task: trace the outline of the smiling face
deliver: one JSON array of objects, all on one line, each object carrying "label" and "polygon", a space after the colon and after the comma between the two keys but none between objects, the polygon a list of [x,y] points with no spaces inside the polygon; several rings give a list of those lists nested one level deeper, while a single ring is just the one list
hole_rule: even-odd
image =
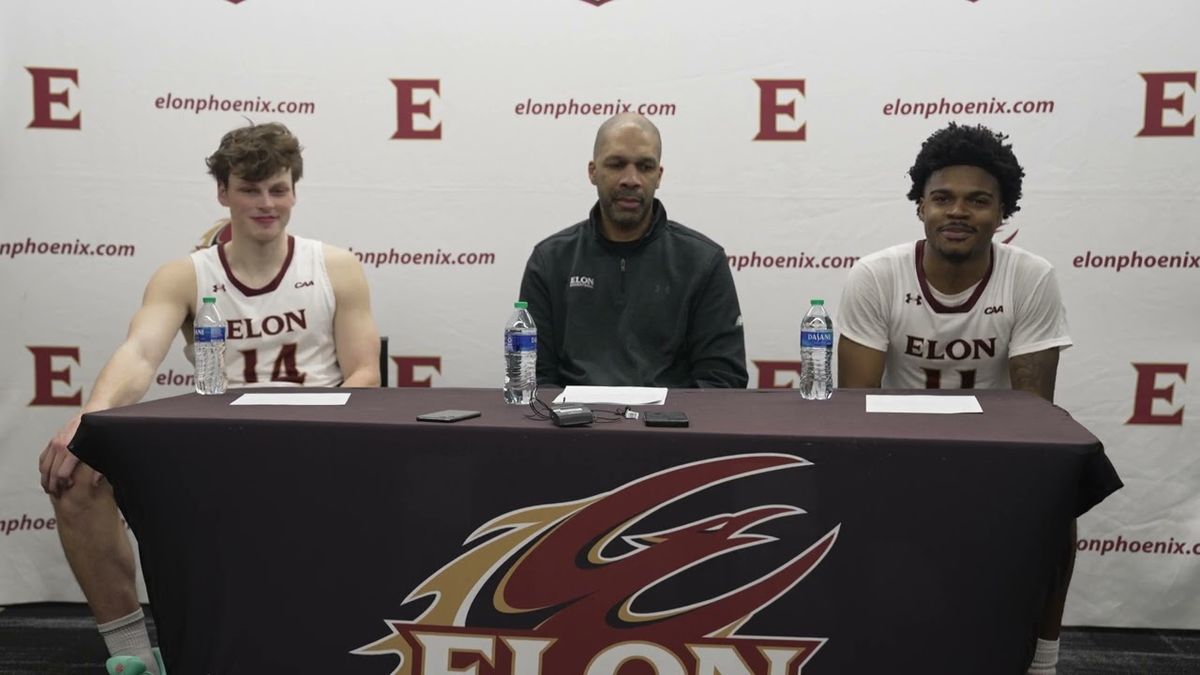
[{"label": "smiling face", "polygon": [[234,238],[245,238],[264,243],[278,238],[284,231],[290,219],[290,213],[296,201],[296,197],[290,169],[285,169],[272,177],[259,181],[246,180],[235,174],[230,175],[228,185],[218,185],[218,198],[220,203],[230,209],[230,219]]},{"label": "smiling face", "polygon": [[1002,205],[999,183],[995,177],[981,168],[967,165],[954,165],[934,171],[926,182],[917,212],[924,225],[927,251],[950,263],[964,263],[988,258],[992,237],[1002,222]]},{"label": "smiling face", "polygon": [[606,132],[597,144],[594,158],[588,165],[589,179],[597,188],[605,237],[615,241],[630,241],[641,237],[649,227],[655,192],[659,186],[663,170],[659,162],[661,151],[657,139],[645,129],[635,124],[623,124]]}]

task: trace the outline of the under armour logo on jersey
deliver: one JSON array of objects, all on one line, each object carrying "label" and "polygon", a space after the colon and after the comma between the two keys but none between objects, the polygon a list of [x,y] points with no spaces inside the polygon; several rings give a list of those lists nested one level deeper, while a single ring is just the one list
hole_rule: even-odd
[{"label": "under armour logo on jersey", "polygon": [[906,293],[905,302],[907,304],[914,303],[919,306],[922,305],[922,299],[919,293],[915,295],[911,293]]},{"label": "under armour logo on jersey", "polygon": [[212,288],[213,293],[221,292],[225,292],[226,288],[224,284],[220,283],[221,284],[214,284]]}]

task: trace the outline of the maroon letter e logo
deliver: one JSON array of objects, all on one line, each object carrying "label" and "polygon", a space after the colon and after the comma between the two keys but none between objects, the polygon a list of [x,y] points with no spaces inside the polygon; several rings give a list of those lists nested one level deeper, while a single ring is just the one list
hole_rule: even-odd
[{"label": "maroon letter e logo", "polygon": [[[435,79],[391,79],[397,90],[397,130],[391,139],[441,139],[441,122],[431,129],[417,130],[414,125],[414,119],[418,114],[431,120],[431,104],[434,96],[440,95],[440,81]],[[414,94],[417,89],[430,90],[434,93],[422,103],[414,102]]]},{"label": "maroon letter e logo", "polygon": [[1167,126],[1164,122],[1164,111],[1171,110],[1183,114],[1184,93],[1171,98],[1166,98],[1166,84],[1171,83],[1187,84],[1194,92],[1196,85],[1196,72],[1174,72],[1172,73],[1141,73],[1141,77],[1146,81],[1146,91],[1144,109],[1144,124],[1137,137],[1156,136],[1194,136],[1195,116],[1191,117],[1182,125]]},{"label": "maroon letter e logo", "polygon": [[790,380],[783,384],[778,381],[778,373],[794,373],[798,375],[801,370],[801,362],[788,360],[752,360],[753,364],[757,367],[758,373],[757,387],[761,389],[784,388],[795,388],[795,380]]},{"label": "maroon letter e logo", "polygon": [[780,103],[778,92],[782,90],[794,91],[803,96],[805,92],[805,79],[755,79],[756,84],[760,87],[760,129],[754,140],[779,140],[806,141],[806,124],[802,122],[797,129],[782,132],[777,126],[778,116],[783,115],[796,120],[795,105],[797,96],[785,103]]},{"label": "maroon letter e logo", "polygon": [[393,356],[392,359],[397,367],[396,387],[432,387],[432,374],[422,380],[416,380],[416,368],[421,367],[432,368],[435,373],[441,374],[441,356]]},{"label": "maroon letter e logo", "polygon": [[71,385],[71,371],[69,365],[65,365],[60,369],[55,369],[54,358],[68,358],[79,364],[79,347],[27,346],[27,348],[34,356],[35,395],[28,406],[77,406],[82,404],[81,388],[66,396],[53,394],[54,382],[61,382],[67,385]]},{"label": "maroon letter e logo", "polygon": [[34,116],[27,128],[51,128],[80,130],[81,126],[81,113],[77,113],[71,119],[52,117],[52,104],[60,104],[69,109],[69,88],[64,88],[51,92],[52,80],[59,79],[66,79],[78,86],[78,71],[74,69],[26,67],[32,78]]},{"label": "maroon letter e logo", "polygon": [[1158,386],[1157,379],[1160,374],[1177,376],[1180,382],[1186,382],[1188,364],[1184,363],[1133,364],[1138,373],[1135,392],[1133,414],[1125,424],[1160,425],[1182,425],[1185,408],[1181,405],[1169,415],[1153,414],[1152,407],[1155,400],[1163,400],[1170,404],[1174,402],[1174,383],[1162,387]]}]

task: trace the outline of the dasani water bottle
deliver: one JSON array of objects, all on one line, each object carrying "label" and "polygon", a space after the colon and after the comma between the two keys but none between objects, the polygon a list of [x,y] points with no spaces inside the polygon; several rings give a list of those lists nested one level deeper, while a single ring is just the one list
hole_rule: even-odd
[{"label": "dasani water bottle", "polygon": [[831,397],[834,389],[832,376],[833,332],[833,321],[826,311],[823,299],[812,299],[810,308],[803,318],[801,326],[801,366],[800,387],[802,398],[809,400],[823,400]]},{"label": "dasani water bottle", "polygon": [[193,346],[195,373],[195,391],[199,394],[223,394],[226,389],[226,376],[224,364],[224,357],[226,337],[226,327],[216,307],[216,297],[206,296],[202,300],[202,305],[194,321],[194,339]]},{"label": "dasani water bottle", "polygon": [[514,302],[514,309],[506,325],[504,333],[505,375],[503,390],[505,401],[510,404],[530,404],[536,395],[537,383],[536,377],[537,335],[536,326],[528,310],[527,302]]}]

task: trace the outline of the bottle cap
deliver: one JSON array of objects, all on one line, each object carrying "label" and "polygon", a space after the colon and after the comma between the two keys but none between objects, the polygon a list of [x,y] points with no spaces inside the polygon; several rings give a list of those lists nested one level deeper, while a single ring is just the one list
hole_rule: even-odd
[{"label": "bottle cap", "polygon": [[216,300],[215,296],[204,296],[201,301],[205,304],[215,304]]},{"label": "bottle cap", "polygon": [[514,308],[519,309],[527,309],[528,305],[527,301],[519,301],[514,303]]},{"label": "bottle cap", "polygon": [[814,306],[823,306],[825,300],[821,299],[813,299],[809,302]]}]

